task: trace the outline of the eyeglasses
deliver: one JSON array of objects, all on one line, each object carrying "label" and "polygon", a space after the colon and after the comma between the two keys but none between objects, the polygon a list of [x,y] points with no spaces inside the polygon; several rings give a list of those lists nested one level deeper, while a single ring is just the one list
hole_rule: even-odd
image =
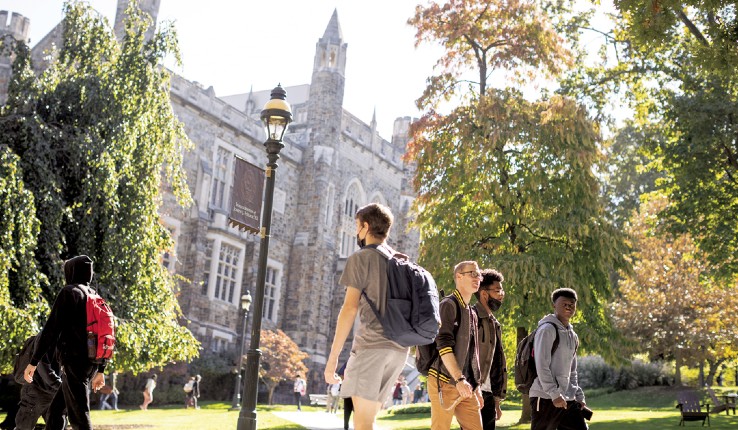
[{"label": "eyeglasses", "polygon": [[462,275],[470,274],[470,277],[475,278],[482,278],[483,276],[481,272],[479,271],[467,271],[465,272],[460,272],[461,276]]}]

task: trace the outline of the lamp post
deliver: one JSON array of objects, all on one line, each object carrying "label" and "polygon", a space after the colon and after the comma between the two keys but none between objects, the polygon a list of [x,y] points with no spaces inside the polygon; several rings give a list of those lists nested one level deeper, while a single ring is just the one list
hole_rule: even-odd
[{"label": "lamp post", "polygon": [[292,120],[291,106],[286,101],[286,91],[279,85],[271,91],[271,98],[265,105],[261,113],[261,118],[266,128],[268,138],[264,144],[267,153],[266,186],[264,196],[264,206],[259,253],[257,281],[254,304],[255,310],[251,331],[250,348],[246,354],[247,358],[244,388],[243,404],[239,414],[237,430],[256,430],[256,409],[258,390],[258,374],[261,351],[259,350],[261,323],[265,290],[265,282],[270,234],[271,220],[276,171],[278,165],[279,153],[284,146],[282,139],[288,125]]},{"label": "lamp post", "polygon": [[238,366],[236,372],[236,378],[232,403],[230,410],[239,410],[241,407],[240,403],[241,395],[243,360],[245,342],[246,328],[248,324],[248,316],[252,300],[252,298],[248,289],[245,294],[241,296],[241,309],[243,310],[244,316],[241,336],[238,350],[239,354],[238,359]]}]

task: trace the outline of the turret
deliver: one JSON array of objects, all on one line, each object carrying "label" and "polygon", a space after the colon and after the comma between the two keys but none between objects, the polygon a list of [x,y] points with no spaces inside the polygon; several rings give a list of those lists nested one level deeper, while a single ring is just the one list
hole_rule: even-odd
[{"label": "turret", "polygon": [[[154,35],[161,0],[139,0],[138,5],[139,9],[151,17],[151,25],[147,30],[145,34],[145,39],[150,40]],[[128,7],[131,0],[118,0],[114,28],[115,36],[122,41],[125,30],[124,22],[125,12]]]}]

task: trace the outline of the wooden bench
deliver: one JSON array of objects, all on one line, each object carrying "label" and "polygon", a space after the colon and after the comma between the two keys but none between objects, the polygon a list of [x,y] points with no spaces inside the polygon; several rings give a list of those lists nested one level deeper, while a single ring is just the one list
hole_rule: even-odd
[{"label": "wooden bench", "polygon": [[310,404],[310,405],[315,406],[326,406],[327,402],[327,394],[309,394]]}]

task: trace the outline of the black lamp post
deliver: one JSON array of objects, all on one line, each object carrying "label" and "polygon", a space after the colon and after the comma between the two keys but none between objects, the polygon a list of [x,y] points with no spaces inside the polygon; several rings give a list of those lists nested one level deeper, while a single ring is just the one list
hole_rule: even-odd
[{"label": "black lamp post", "polygon": [[238,366],[236,370],[236,378],[231,410],[239,410],[241,407],[240,403],[241,397],[242,376],[243,364],[243,359],[245,342],[246,328],[248,324],[248,316],[252,300],[252,298],[248,289],[245,294],[241,296],[241,309],[243,310],[244,316],[241,336],[238,350],[239,354],[238,359]]},{"label": "black lamp post", "polygon": [[247,360],[244,387],[243,405],[239,414],[237,430],[257,430],[256,408],[258,389],[258,372],[261,353],[259,349],[261,324],[265,289],[265,282],[270,234],[271,220],[276,171],[278,165],[279,153],[284,146],[282,139],[288,125],[292,120],[291,106],[286,101],[286,91],[279,85],[271,91],[271,98],[265,105],[261,113],[261,118],[265,125],[267,133],[267,139],[264,144],[267,154],[266,184],[258,266],[257,282],[255,294],[255,311],[251,330],[250,348],[246,354]]}]

